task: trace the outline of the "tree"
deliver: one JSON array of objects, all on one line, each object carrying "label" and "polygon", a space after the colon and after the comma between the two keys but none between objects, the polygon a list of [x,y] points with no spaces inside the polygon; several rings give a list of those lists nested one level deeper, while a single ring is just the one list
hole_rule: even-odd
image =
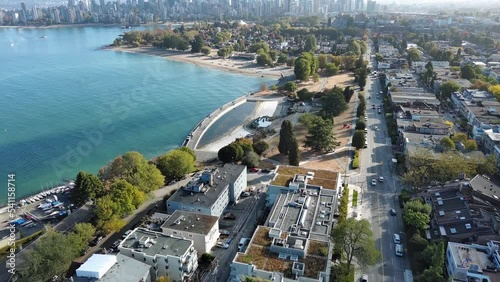
[{"label": "tree", "polygon": [[205,45],[205,42],[202,36],[198,34],[193,38],[195,39],[191,41],[191,52],[193,53],[197,53],[201,52],[202,47]]},{"label": "tree", "polygon": [[120,216],[122,218],[132,213],[136,209],[144,202],[145,198],[144,193],[129,183],[124,180],[117,180],[111,184],[109,197],[110,196],[114,203],[113,208],[113,214]]},{"label": "tree", "polygon": [[182,146],[177,149],[178,150],[186,152],[192,156],[194,161],[196,161],[196,154],[194,150],[190,148],[185,146]]},{"label": "tree", "polygon": [[364,121],[360,120],[359,119],[356,123],[355,130],[364,130],[366,127],[366,123]]},{"label": "tree", "polygon": [[326,151],[328,152],[333,150],[337,144],[335,137],[333,135],[333,123],[330,119],[326,120],[321,119],[316,122],[309,130],[308,134],[306,137],[305,146],[317,151]]},{"label": "tree", "polygon": [[284,90],[286,91],[293,92],[297,90],[297,84],[295,82],[291,81],[287,82],[283,87]]},{"label": "tree", "polygon": [[347,267],[350,268],[353,260],[355,258],[358,265],[362,267],[370,266],[375,264],[379,261],[381,254],[376,248],[370,224],[367,219],[357,220],[353,218],[349,218],[345,221],[338,224],[332,229],[331,236],[334,243],[336,245],[342,246],[342,252],[347,262]]},{"label": "tree", "polygon": [[304,45],[304,50],[307,52],[313,52],[316,50],[317,46],[317,42],[316,38],[314,34],[311,34],[306,37]]},{"label": "tree", "polygon": [[453,150],[455,149],[455,145],[453,141],[448,137],[445,137],[441,139],[440,143],[444,150]]},{"label": "tree", "polygon": [[80,171],[77,176],[75,182],[75,187],[72,194],[71,193],[72,198],[72,202],[77,205],[81,205],[85,203],[89,198],[95,200],[100,197],[104,195],[104,188],[102,183],[100,179],[96,176],[88,172]]},{"label": "tree", "polygon": [[116,178],[123,179],[137,187],[146,194],[164,185],[164,177],[154,164],[150,164],[147,159],[145,159],[143,155],[137,152],[128,152],[123,155],[116,157],[109,165],[100,169],[99,174],[100,178],[106,181],[110,181]]},{"label": "tree", "polygon": [[259,49],[262,49],[265,53],[269,53],[270,52],[270,48],[268,44],[263,41],[261,41],[256,43],[255,43],[249,46],[248,48],[248,52],[252,53],[256,53]]},{"label": "tree", "polygon": [[468,64],[469,65],[462,66],[461,69],[461,78],[467,79],[470,80],[475,79],[477,76],[474,67]]},{"label": "tree", "polygon": [[286,155],[290,154],[289,153],[291,142],[294,137],[292,125],[290,121],[285,119],[282,123],[280,131],[280,138],[279,142],[278,147],[280,154]]},{"label": "tree", "polygon": [[496,174],[498,170],[497,167],[497,159],[495,155],[493,154],[491,154],[487,156],[483,163],[481,163],[478,167],[477,173],[482,174],[488,175],[492,175]]},{"label": "tree", "polygon": [[325,69],[326,67],[327,62],[328,64],[327,58],[328,57],[324,54],[320,54],[318,57],[318,67],[321,69]]},{"label": "tree", "polygon": [[418,61],[421,59],[421,54],[419,50],[415,48],[411,48],[407,50],[407,58],[410,63]]},{"label": "tree", "polygon": [[166,276],[161,276],[157,278],[156,282],[171,282],[170,278]]},{"label": "tree", "polygon": [[428,224],[430,220],[430,214],[432,209],[429,204],[425,204],[420,200],[412,200],[407,202],[406,202],[403,215],[404,220],[407,225],[412,226],[418,230],[424,230]]},{"label": "tree", "polygon": [[306,59],[302,57],[298,57],[295,61],[294,73],[297,79],[304,81],[310,80],[309,79],[310,74],[311,76],[311,66],[310,62]]},{"label": "tree", "polygon": [[311,113],[305,113],[299,117],[299,122],[300,122],[305,125],[308,129],[310,129],[318,122],[322,122],[323,120],[321,117]]},{"label": "tree", "polygon": [[273,66],[273,61],[269,54],[265,53],[262,53],[258,55],[256,59],[258,65],[265,66],[265,65],[272,66]]},{"label": "tree", "polygon": [[208,56],[211,52],[211,48],[207,46],[203,46],[200,50],[203,54]]},{"label": "tree", "polygon": [[332,118],[340,114],[347,109],[347,104],[344,97],[343,90],[335,86],[334,88],[333,88],[322,97],[322,102],[323,106],[322,111],[325,117]]},{"label": "tree", "polygon": [[453,137],[452,138],[453,141],[455,142],[466,143],[464,142],[468,140],[468,139],[467,135],[464,133],[458,132],[460,133],[455,133]]},{"label": "tree", "polygon": [[246,152],[242,159],[242,164],[246,165],[247,167],[252,168],[259,166],[260,158],[258,154],[252,151],[247,151],[249,152]]},{"label": "tree", "polygon": [[212,262],[215,258],[214,256],[208,253],[203,253],[198,259],[198,263],[200,267],[205,268],[207,268]]},{"label": "tree", "polygon": [[376,53],[375,56],[375,60],[378,62],[383,62],[385,60],[384,56],[379,53]]},{"label": "tree", "polygon": [[311,101],[314,95],[314,93],[309,91],[305,88],[304,88],[297,92],[297,97],[302,101]]},{"label": "tree", "polygon": [[300,160],[300,151],[297,143],[296,138],[292,138],[290,145],[289,156],[289,164],[293,166],[299,166]]},{"label": "tree", "polygon": [[465,141],[464,146],[467,151],[474,151],[478,150],[478,146],[476,142],[477,141],[470,139],[472,140],[469,140]]},{"label": "tree", "polygon": [[225,163],[233,163],[240,159],[243,155],[244,154],[243,150],[240,145],[234,144],[233,143],[221,148],[218,152],[218,159]]},{"label": "tree", "polygon": [[337,74],[339,70],[339,68],[336,64],[332,63],[327,63],[326,66],[326,71],[327,75],[332,76]]},{"label": "tree", "polygon": [[260,155],[264,152],[269,149],[269,144],[263,140],[261,140],[252,144],[254,152]]},{"label": "tree", "polygon": [[180,149],[174,149],[163,155],[158,158],[157,162],[157,166],[165,177],[168,179],[179,179],[183,177],[194,170],[194,159],[193,155],[188,152],[184,151]]},{"label": "tree", "polygon": [[248,138],[238,138],[232,143],[239,145],[243,150],[244,154],[245,154],[250,151],[253,151],[253,143],[252,139]]},{"label": "tree", "polygon": [[440,85],[439,89],[441,94],[441,99],[449,99],[453,93],[458,91],[460,90],[460,86],[456,83],[453,81],[449,81]]},{"label": "tree", "polygon": [[99,219],[97,223],[97,227],[102,230],[104,231],[102,232],[108,233],[115,232],[121,230],[127,223],[126,221],[122,219],[117,215],[113,215],[110,219],[106,220],[103,220]]},{"label": "tree", "polygon": [[287,62],[288,58],[288,56],[287,55],[282,53],[282,54],[279,55],[277,59],[277,63],[280,64],[285,64]]},{"label": "tree", "polygon": [[365,138],[364,131],[360,130],[356,130],[353,135],[352,144],[357,150],[361,149],[364,147],[366,139]]},{"label": "tree", "polygon": [[346,50],[348,51],[346,52],[352,52],[357,56],[359,56],[361,53],[361,48],[359,44],[356,40],[353,40],[349,42]]}]

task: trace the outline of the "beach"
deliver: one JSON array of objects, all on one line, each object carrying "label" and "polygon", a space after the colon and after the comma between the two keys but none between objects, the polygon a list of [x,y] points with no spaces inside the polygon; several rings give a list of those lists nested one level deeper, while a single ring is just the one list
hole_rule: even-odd
[{"label": "beach", "polygon": [[199,66],[222,70],[241,74],[275,78],[279,79],[282,75],[286,77],[293,74],[293,69],[286,66],[278,66],[273,68],[260,66],[251,61],[243,60],[238,60],[229,58],[225,59],[219,58],[214,50],[209,56],[198,53],[194,53],[179,51],[173,51],[149,46],[133,48],[129,47],[111,47],[105,49],[113,51],[126,52],[159,57],[174,61],[191,63]]}]

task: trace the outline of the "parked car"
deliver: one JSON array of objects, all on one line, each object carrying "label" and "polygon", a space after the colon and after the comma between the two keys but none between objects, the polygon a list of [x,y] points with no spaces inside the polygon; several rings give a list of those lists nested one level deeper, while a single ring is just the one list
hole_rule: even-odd
[{"label": "parked car", "polygon": [[390,213],[392,216],[396,216],[396,212],[395,209],[391,209],[390,212]]},{"label": "parked car", "polygon": [[95,246],[100,242],[101,242],[104,237],[105,236],[99,236],[97,237],[93,240],[91,245],[94,246]]},{"label": "parked car", "polygon": [[249,171],[252,172],[256,173],[260,171],[259,170],[258,168],[250,168]]},{"label": "parked car", "polygon": [[117,240],[112,244],[111,248],[116,249],[117,249],[120,244],[121,244],[122,240]]},{"label": "parked car", "polygon": [[378,126],[376,126],[374,127],[375,131],[378,131]]},{"label": "parked car", "polygon": [[122,236],[122,238],[126,238],[131,232],[132,234],[132,230],[129,230],[125,232]]},{"label": "parked car", "polygon": [[251,196],[251,193],[247,192],[242,192],[240,197],[247,197]]},{"label": "parked car", "polygon": [[393,240],[395,244],[399,244],[401,243],[400,236],[399,234],[393,234]]},{"label": "parked car", "polygon": [[264,173],[269,173],[272,171],[268,169],[262,169],[261,172]]},{"label": "parked car", "polygon": [[368,282],[368,275],[367,274],[363,274],[360,280],[362,282]]},{"label": "parked car", "polygon": [[396,244],[395,247],[395,254],[400,257],[402,257],[404,253],[404,249],[402,244]]},{"label": "parked car", "polygon": [[376,179],[372,179],[371,184],[372,186],[376,186],[377,184],[377,183]]},{"label": "parked car", "polygon": [[384,182],[384,177],[380,176],[379,178],[379,182]]}]

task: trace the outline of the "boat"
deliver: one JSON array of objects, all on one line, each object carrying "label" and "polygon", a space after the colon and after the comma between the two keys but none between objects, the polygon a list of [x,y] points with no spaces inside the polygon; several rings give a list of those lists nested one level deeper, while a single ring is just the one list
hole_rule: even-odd
[{"label": "boat", "polygon": [[54,210],[53,208],[49,209],[44,211],[45,214],[49,214],[55,211]]},{"label": "boat", "polygon": [[40,38],[44,39],[48,38],[47,37],[44,32],[43,30],[42,32],[42,36],[40,36]]}]

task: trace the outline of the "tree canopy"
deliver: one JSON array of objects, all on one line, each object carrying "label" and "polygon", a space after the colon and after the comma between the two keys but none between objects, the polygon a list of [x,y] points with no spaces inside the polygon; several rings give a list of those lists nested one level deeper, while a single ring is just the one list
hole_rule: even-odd
[{"label": "tree canopy", "polygon": [[363,130],[356,130],[354,133],[352,141],[352,146],[354,146],[358,150],[363,148],[365,143],[366,138]]},{"label": "tree canopy", "polygon": [[341,88],[335,86],[322,97],[322,105],[323,103],[322,111],[323,115],[328,118],[332,118],[340,114],[347,109],[347,103],[346,103],[343,91]]},{"label": "tree canopy", "polygon": [[185,149],[179,148],[170,151],[164,155],[160,156],[157,160],[157,167],[167,179],[179,179],[183,177],[194,170],[195,155],[191,153]]},{"label": "tree canopy", "polygon": [[413,227],[418,230],[424,230],[429,223],[430,219],[430,214],[432,209],[429,204],[424,204],[420,199],[417,199],[406,202],[403,215],[403,218],[406,224]]},{"label": "tree canopy", "polygon": [[293,166],[299,166],[300,162],[300,150],[299,150],[297,141],[295,137],[293,137],[290,144],[289,157],[289,164]]},{"label": "tree canopy", "polygon": [[460,90],[460,86],[456,83],[452,81],[448,81],[440,85],[439,89],[441,94],[441,98],[444,99],[449,99],[453,93],[458,91]]},{"label": "tree canopy", "polygon": [[280,154],[287,155],[289,154],[289,152],[291,145],[292,139],[294,138],[293,127],[292,123],[288,120],[284,120],[282,123],[280,131],[280,137],[278,147]]},{"label": "tree canopy", "polygon": [[95,200],[100,197],[104,195],[104,187],[100,179],[96,176],[88,172],[80,171],[77,176],[75,182],[75,187],[72,194],[71,193],[72,198],[72,202],[77,205],[81,205],[85,203],[89,198]]},{"label": "tree canopy", "polygon": [[329,152],[333,150],[337,144],[336,140],[333,134],[333,122],[329,119],[326,120],[322,119],[317,119],[310,129],[306,137],[305,146],[317,151],[324,151]]}]

